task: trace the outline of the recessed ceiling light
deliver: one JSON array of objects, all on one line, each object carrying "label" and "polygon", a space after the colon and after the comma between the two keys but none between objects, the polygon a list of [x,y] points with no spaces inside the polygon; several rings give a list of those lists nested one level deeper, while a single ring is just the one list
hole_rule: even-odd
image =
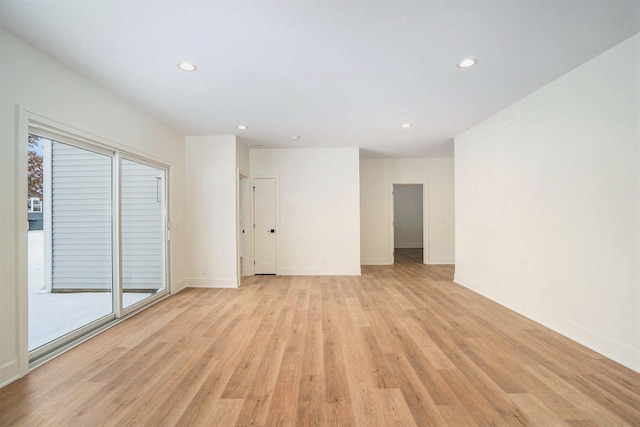
[{"label": "recessed ceiling light", "polygon": [[183,61],[177,64],[178,68],[179,68],[184,71],[194,71],[198,68],[193,64],[189,62]]},{"label": "recessed ceiling light", "polygon": [[457,67],[462,68],[468,68],[473,66],[477,64],[478,60],[474,57],[469,57],[462,59],[457,65]]},{"label": "recessed ceiling light", "polygon": [[302,138],[299,136],[292,136],[291,139],[294,140],[298,140]]},{"label": "recessed ceiling light", "polygon": [[248,126],[244,125],[238,125],[237,128],[241,130],[245,130],[248,129]]},{"label": "recessed ceiling light", "polygon": [[401,125],[401,127],[407,129],[405,128],[410,128],[412,125],[409,123],[405,123]]}]

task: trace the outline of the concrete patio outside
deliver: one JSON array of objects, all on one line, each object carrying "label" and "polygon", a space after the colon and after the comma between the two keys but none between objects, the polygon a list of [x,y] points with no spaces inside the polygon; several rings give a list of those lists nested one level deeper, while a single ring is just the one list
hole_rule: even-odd
[{"label": "concrete patio outside", "polygon": [[[31,351],[112,312],[112,293],[106,292],[50,293],[45,289],[44,280],[44,231],[28,231],[28,347]],[[152,293],[123,293],[123,303],[125,307],[132,305],[154,294]]]}]

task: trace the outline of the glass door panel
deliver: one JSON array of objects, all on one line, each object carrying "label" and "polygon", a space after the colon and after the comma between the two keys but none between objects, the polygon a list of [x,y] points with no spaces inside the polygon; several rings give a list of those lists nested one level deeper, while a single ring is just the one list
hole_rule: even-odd
[{"label": "glass door panel", "polygon": [[123,309],[130,307],[166,289],[166,184],[166,171],[161,169],[131,160],[123,158],[121,162],[121,241]]},{"label": "glass door panel", "polygon": [[62,338],[73,339],[72,334],[106,316],[114,317],[113,295],[112,230],[113,221],[112,156],[30,134],[29,139],[29,174],[27,202],[29,223],[28,240],[28,348],[30,352]]}]

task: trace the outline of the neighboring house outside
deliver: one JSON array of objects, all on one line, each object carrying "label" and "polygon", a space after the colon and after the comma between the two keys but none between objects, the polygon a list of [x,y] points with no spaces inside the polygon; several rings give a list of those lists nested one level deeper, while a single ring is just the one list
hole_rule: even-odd
[{"label": "neighboring house outside", "polygon": [[43,223],[42,200],[38,197],[29,197],[28,200],[28,231],[36,231],[43,230]]},{"label": "neighboring house outside", "polygon": [[[45,287],[52,292],[111,292],[113,280],[113,198],[112,157],[53,141],[46,140],[45,145],[44,175],[45,203],[44,209],[45,254]],[[158,174],[154,170],[134,162],[123,161],[123,182],[134,182],[135,186],[122,184],[122,234],[121,239],[123,259],[122,270],[124,292],[144,292],[155,291],[163,286],[165,273],[163,248],[164,200],[158,196]]]}]

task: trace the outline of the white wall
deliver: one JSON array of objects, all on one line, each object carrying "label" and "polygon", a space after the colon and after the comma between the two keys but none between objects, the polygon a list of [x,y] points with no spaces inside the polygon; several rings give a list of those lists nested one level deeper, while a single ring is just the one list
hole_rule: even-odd
[{"label": "white wall", "polygon": [[391,249],[391,191],[393,183],[423,183],[428,186],[428,208],[424,213],[424,225],[428,230],[428,241],[423,243],[429,264],[452,264],[454,260],[454,175],[452,158],[416,158],[414,159],[361,159],[360,166],[361,242],[362,264],[391,264],[393,261]]},{"label": "white wall", "polygon": [[[171,164],[171,218],[174,224],[171,246],[171,276],[174,289],[179,286],[186,273],[183,254],[184,239],[179,225],[183,222],[184,162],[184,141],[182,136],[99,86],[0,29],[0,141],[0,229],[0,386],[26,372],[26,340],[19,340],[19,331],[26,331],[26,313],[18,314],[18,302],[21,289],[19,281],[24,275],[21,271],[26,268],[26,244],[18,234],[18,227],[24,227],[26,220],[24,197],[17,187],[26,188],[26,172],[22,183],[17,181],[17,150],[24,150],[22,154],[26,160],[26,141],[18,141],[17,105],[32,112],[110,141],[127,149]],[[20,236],[27,234],[21,230]]]},{"label": "white wall", "polygon": [[423,185],[413,184],[404,184],[402,185],[394,185],[394,194],[393,198],[394,214],[393,218],[394,226],[394,248],[423,248]]},{"label": "white wall", "polygon": [[455,138],[456,232],[456,281],[640,372],[640,35],[636,35]]},{"label": "white wall", "polygon": [[360,275],[359,196],[359,151],[355,148],[338,148],[334,149],[291,149],[251,150],[251,177],[277,177],[279,190],[279,205],[277,235],[277,273],[283,275],[306,275],[335,274]]},{"label": "white wall", "polygon": [[245,139],[240,137],[236,137],[236,167],[242,172],[246,174],[250,174],[250,154],[249,143]]},{"label": "white wall", "polygon": [[236,198],[237,166],[236,161],[237,147],[235,136],[186,136],[186,213],[188,225],[187,229],[189,270],[188,287],[237,287],[237,251]]}]

